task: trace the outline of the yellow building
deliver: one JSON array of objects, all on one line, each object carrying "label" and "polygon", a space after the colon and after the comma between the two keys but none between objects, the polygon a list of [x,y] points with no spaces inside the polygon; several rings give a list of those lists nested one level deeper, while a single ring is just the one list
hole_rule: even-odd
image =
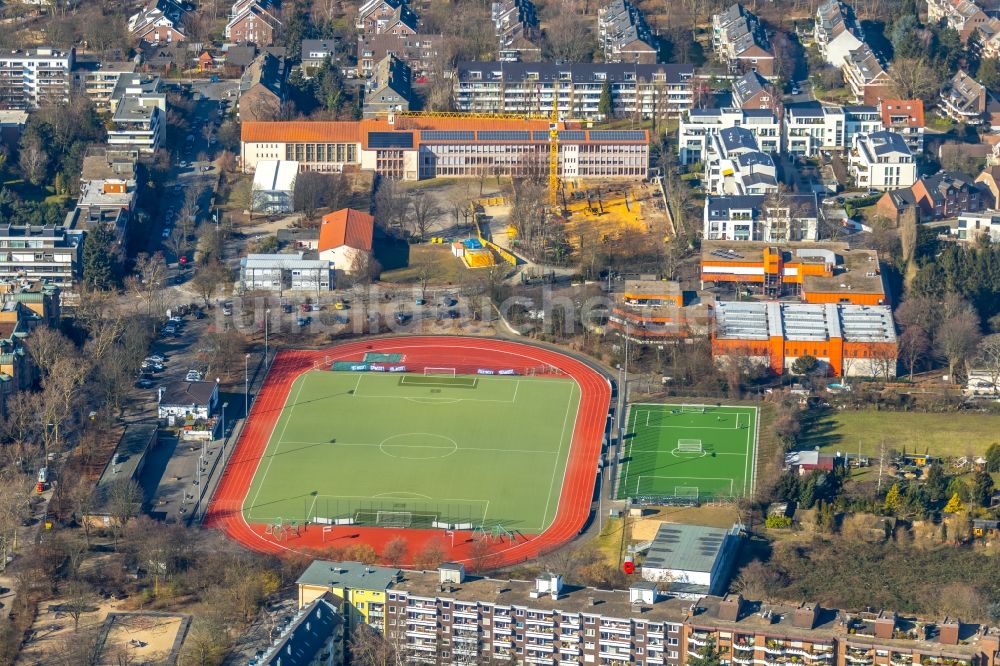
[{"label": "yellow building", "polygon": [[362,564],[357,562],[334,562],[319,560],[312,563],[298,579],[298,607],[302,608],[328,592],[341,599],[341,611],[350,630],[359,622],[364,622],[381,631],[384,627],[386,592],[401,577],[401,569]]}]

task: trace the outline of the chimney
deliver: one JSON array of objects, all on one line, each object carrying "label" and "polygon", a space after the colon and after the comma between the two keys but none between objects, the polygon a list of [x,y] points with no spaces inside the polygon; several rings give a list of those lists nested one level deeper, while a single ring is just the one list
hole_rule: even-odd
[{"label": "chimney", "polygon": [[814,629],[819,615],[820,609],[818,605],[804,602],[794,611],[793,626],[803,629]]},{"label": "chimney", "polygon": [[943,644],[952,645],[957,645],[959,641],[960,620],[956,619],[951,619],[946,617],[938,626],[939,635],[938,636],[938,641]]},{"label": "chimney", "polygon": [[875,621],[875,637],[882,639],[891,639],[895,628],[896,620],[896,615],[894,611],[881,611]]},{"label": "chimney", "polygon": [[727,594],[720,603],[718,611],[719,619],[730,622],[735,622],[739,620],[742,612],[743,600],[742,596],[738,594]]}]

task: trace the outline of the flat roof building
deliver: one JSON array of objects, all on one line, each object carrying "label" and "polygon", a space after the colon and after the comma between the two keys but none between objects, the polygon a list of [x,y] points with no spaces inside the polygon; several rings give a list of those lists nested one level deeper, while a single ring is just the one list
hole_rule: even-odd
[{"label": "flat roof building", "polygon": [[896,376],[898,344],[891,308],[887,306],[871,306],[828,303],[822,304],[801,304],[772,301],[764,302],[721,301],[716,303],[714,313],[714,329],[711,342],[713,357],[719,360],[740,357],[766,364],[774,373],[781,374],[790,368],[798,357],[807,355],[816,358],[825,372],[833,376],[872,376],[890,379]]},{"label": "flat roof building", "polygon": [[720,594],[728,586],[729,574],[739,547],[739,528],[735,524],[730,530],[697,525],[662,523],[659,527],[640,569],[645,580],[665,583],[669,592],[674,595],[699,597],[708,594]]}]

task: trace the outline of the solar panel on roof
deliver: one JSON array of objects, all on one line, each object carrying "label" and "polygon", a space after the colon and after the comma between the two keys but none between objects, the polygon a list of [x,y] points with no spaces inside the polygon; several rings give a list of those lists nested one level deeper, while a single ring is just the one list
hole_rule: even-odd
[{"label": "solar panel on roof", "polygon": [[474,131],[448,131],[424,130],[420,133],[423,141],[474,141]]},{"label": "solar panel on roof", "polygon": [[[584,141],[586,138],[584,131],[576,130],[563,130],[558,132],[558,137],[560,141]],[[532,132],[533,140],[548,140],[549,136],[548,131],[542,130],[537,130]]]},{"label": "solar panel on roof", "polygon": [[527,141],[531,140],[531,134],[529,131],[509,130],[501,130],[497,131],[477,131],[478,140],[489,141]]},{"label": "solar panel on roof", "polygon": [[370,132],[368,135],[368,144],[370,148],[413,148],[413,132]]},{"label": "solar panel on roof", "polygon": [[589,133],[590,139],[596,141],[645,141],[645,131],[625,130],[591,130]]}]

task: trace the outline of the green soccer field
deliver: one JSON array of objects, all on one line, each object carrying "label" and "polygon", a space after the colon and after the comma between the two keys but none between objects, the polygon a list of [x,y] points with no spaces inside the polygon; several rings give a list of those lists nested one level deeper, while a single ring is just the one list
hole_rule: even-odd
[{"label": "green soccer field", "polygon": [[573,380],[503,376],[429,376],[406,374],[315,371],[306,372],[294,381],[244,501],[244,517],[250,522],[305,521],[324,523],[346,519],[389,527],[431,527],[435,522],[503,528],[510,531],[540,532],[554,520],[580,400],[580,389]]},{"label": "green soccer field", "polygon": [[639,496],[707,500],[722,500],[749,495],[753,486],[758,414],[756,407],[718,406],[692,407],[688,406],[638,403],[629,406],[625,435],[625,448],[619,474],[618,497],[622,499]]}]

